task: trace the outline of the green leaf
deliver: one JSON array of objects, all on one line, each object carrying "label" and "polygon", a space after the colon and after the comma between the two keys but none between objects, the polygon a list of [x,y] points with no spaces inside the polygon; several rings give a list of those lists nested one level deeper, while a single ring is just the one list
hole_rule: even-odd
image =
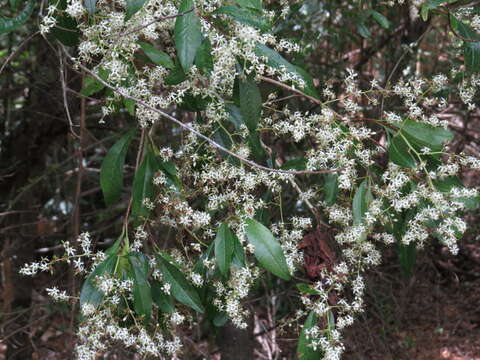
[{"label": "green leaf", "polygon": [[313,288],[309,285],[305,283],[297,283],[296,286],[297,288],[300,292],[312,295],[320,295],[320,292]]},{"label": "green leaf", "polygon": [[448,130],[440,126],[439,127],[435,127],[429,124],[415,121],[410,119],[407,119],[402,123],[401,130],[408,135],[406,136],[414,139],[414,143],[418,144],[419,146],[418,150],[421,150],[420,146],[427,146],[431,149],[435,151],[440,151],[443,147],[443,143],[453,140],[453,134]]},{"label": "green leaf", "polygon": [[360,35],[364,38],[366,39],[370,39],[371,35],[371,33],[367,26],[366,26],[364,22],[358,22],[357,25],[357,30],[359,34]]},{"label": "green leaf", "polygon": [[471,27],[467,24],[457,19],[454,15],[450,14],[450,22],[451,26],[458,34],[464,38],[471,40],[479,40],[477,41],[464,41],[463,43],[464,59],[465,65],[468,71],[475,72],[480,72],[480,35]]},{"label": "green leaf", "polygon": [[[87,76],[83,85],[83,87],[80,92],[82,95],[86,96],[90,96],[100,91],[105,88],[105,85],[92,76]],[[102,80],[107,81],[108,79],[109,71],[103,68],[99,68],[98,70],[98,74],[97,74]]]},{"label": "green leaf", "polygon": [[105,85],[100,82],[94,78],[88,75],[85,79],[83,88],[81,89],[80,93],[85,96],[90,96],[104,89]]},{"label": "green leaf", "polygon": [[123,233],[122,235],[118,237],[118,238],[112,246],[108,248],[105,252],[108,255],[117,255],[118,253],[119,248],[124,238]]},{"label": "green leaf", "polygon": [[0,16],[0,35],[3,34],[8,33],[14,30],[25,23],[29,19],[32,14],[34,7],[34,2],[29,0],[23,10],[15,17],[11,18]]},{"label": "green leaf", "polygon": [[259,88],[258,87],[252,77],[249,77],[239,82],[240,98],[240,110],[243,119],[246,125],[250,132],[255,132],[259,121],[260,121],[262,108],[262,100]]},{"label": "green leaf", "polygon": [[265,226],[253,219],[246,219],[246,233],[248,241],[255,247],[254,254],[261,266],[275,275],[285,280],[290,280],[291,276],[289,270],[282,248],[279,243]]},{"label": "green leaf", "polygon": [[88,303],[96,306],[100,304],[103,298],[104,293],[95,287],[94,281],[96,277],[105,274],[113,274],[114,272],[118,257],[115,255],[111,255],[102,262],[96,266],[94,270],[88,275],[82,287],[80,295],[80,306]]},{"label": "green leaf", "polygon": [[374,10],[369,10],[369,13],[372,17],[379,25],[385,29],[387,29],[390,27],[390,23],[389,21],[385,16],[378,12]]},{"label": "green leaf", "polygon": [[184,71],[180,64],[181,63],[175,63],[175,66],[165,78],[165,85],[177,85],[181,83],[186,80],[186,76]]},{"label": "green leaf", "polygon": [[141,165],[135,175],[133,183],[132,206],[132,216],[140,216],[147,217],[151,211],[147,207],[143,205],[143,201],[148,198],[152,203],[154,200],[154,189],[153,178],[155,174],[159,169],[159,164],[156,160],[155,155],[148,149]]},{"label": "green leaf", "polygon": [[[203,38],[200,20],[193,10],[192,11],[182,16],[177,17],[174,32],[175,44],[178,58],[182,67],[185,72],[188,72],[194,61],[197,51],[202,44]],[[179,13],[183,13],[195,7],[193,1],[194,0],[182,0],[179,9]]]},{"label": "green leaf", "polygon": [[[441,192],[446,193],[450,192],[454,187],[459,188],[465,188],[462,182],[458,176],[450,176],[440,180],[434,181],[434,185],[437,190]],[[464,204],[465,208],[471,210],[480,207],[480,197],[478,196],[476,197],[463,197],[457,198],[454,200]]]},{"label": "green leaf", "polygon": [[89,15],[93,15],[95,13],[96,9],[96,4],[97,0],[84,0],[85,8],[86,8]]},{"label": "green leaf", "polygon": [[155,64],[169,69],[173,69],[175,65],[173,61],[168,54],[155,48],[154,46],[148,43],[143,42],[139,42],[139,44],[149,59]]},{"label": "green leaf", "polygon": [[126,133],[114,144],[105,157],[102,163],[100,174],[100,183],[106,205],[109,206],[119,199],[123,185],[123,178],[125,158],[130,143],[135,133],[136,129],[132,129]]},{"label": "green leaf", "polygon": [[246,266],[245,257],[245,251],[238,238],[234,235],[233,240],[233,244],[234,248],[233,253],[232,264],[238,267],[244,267]]},{"label": "green leaf", "polygon": [[429,13],[430,11],[435,9],[444,4],[456,2],[458,0],[427,0],[422,4],[421,9],[421,16],[424,21],[428,21]]},{"label": "green leaf", "polygon": [[285,68],[289,72],[297,76],[305,82],[305,86],[302,90],[305,94],[319,99],[319,96],[315,89],[312,77],[304,70],[299,67],[294,65],[289,62],[284,58],[277,52],[262,44],[257,44],[255,48],[255,52],[257,56],[264,57],[267,59],[267,65],[271,67],[276,69],[280,69]]},{"label": "green leaf", "polygon": [[303,326],[299,339],[297,347],[297,353],[298,359],[305,360],[316,360],[321,359],[322,353],[320,349],[315,350],[310,346],[311,342],[306,335],[306,331],[317,325],[317,317],[315,312],[311,311],[308,316]]},{"label": "green leaf", "polygon": [[150,285],[147,279],[148,273],[148,261],[142,253],[133,252],[128,255],[128,259],[132,267],[133,273],[133,303],[135,312],[139,315],[144,316],[147,320],[151,318],[152,304],[152,297]]},{"label": "green leaf", "polygon": [[231,231],[226,223],[222,223],[219,228],[215,240],[215,258],[219,269],[221,273],[225,276],[229,275],[228,274],[234,250],[234,235]]},{"label": "green leaf", "polygon": [[260,163],[264,162],[264,161],[266,157],[266,153],[262,145],[259,133],[257,132],[251,132],[248,136],[247,140],[249,147],[251,150],[255,161]]},{"label": "green leaf", "polygon": [[123,97],[122,100],[125,108],[131,116],[134,116],[135,114],[135,108],[136,102],[133,100],[129,98]]},{"label": "green leaf", "polygon": [[214,66],[213,64],[212,49],[210,39],[206,38],[198,49],[196,55],[195,59],[195,63],[198,69],[204,74],[210,74],[213,70]]},{"label": "green leaf", "polygon": [[235,0],[235,2],[239,5],[244,8],[250,8],[260,10],[262,10],[262,0]]},{"label": "green leaf", "polygon": [[129,20],[132,16],[140,10],[148,0],[127,0],[126,7],[126,13],[125,20]]},{"label": "green leaf", "polygon": [[253,13],[247,9],[239,7],[232,5],[227,5],[221,7],[214,12],[214,14],[222,14],[227,15],[231,17],[238,22],[258,29],[262,31],[267,31],[270,29],[270,25],[263,17]]},{"label": "green leaf", "polygon": [[408,168],[414,168],[416,165],[416,160],[413,154],[411,154],[411,150],[408,145],[400,134],[396,134],[395,136],[390,137],[389,146],[388,148],[389,160],[398,165]]},{"label": "green leaf", "polygon": [[362,223],[370,203],[373,199],[370,188],[368,179],[365,179],[360,185],[357,189],[353,200],[352,207],[354,224],[358,225]]},{"label": "green leaf", "polygon": [[163,292],[162,287],[159,281],[155,280],[151,282],[151,286],[152,296],[153,300],[160,310],[166,313],[171,313],[175,310],[172,296],[168,295]]},{"label": "green leaf", "polygon": [[160,255],[156,257],[164,280],[171,285],[170,291],[172,295],[181,303],[192,308],[198,312],[202,313],[205,311],[198,294],[194,287],[188,282],[183,274],[173,265]]},{"label": "green leaf", "polygon": [[325,176],[324,185],[324,190],[325,196],[324,200],[327,206],[329,206],[333,205],[336,201],[338,193],[339,188],[338,179],[338,174],[330,173],[332,174],[328,174]]},{"label": "green leaf", "polygon": [[170,188],[173,186],[177,191],[181,191],[182,187],[182,185],[178,176],[176,168],[174,163],[169,161],[161,161],[160,160],[159,165],[161,168],[167,179],[166,187]]},{"label": "green leaf", "polygon": [[225,109],[229,115],[228,120],[234,125],[236,130],[240,129],[242,124],[244,124],[244,120],[241,113],[240,109],[235,105],[231,103],[225,103]]}]

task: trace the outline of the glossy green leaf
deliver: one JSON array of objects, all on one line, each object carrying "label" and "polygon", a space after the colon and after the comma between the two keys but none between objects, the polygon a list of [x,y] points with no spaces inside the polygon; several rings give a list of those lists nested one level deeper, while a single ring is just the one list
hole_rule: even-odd
[{"label": "glossy green leaf", "polygon": [[111,247],[110,247],[104,252],[108,255],[117,255],[121,244],[124,238],[123,233],[122,235],[118,237],[118,238]]},{"label": "glossy green leaf", "polygon": [[132,129],[126,133],[114,144],[105,157],[102,163],[100,174],[100,183],[106,205],[109,206],[119,199],[123,185],[123,178],[125,158],[130,143],[135,133],[136,129]]},{"label": "glossy green leaf", "polygon": [[245,257],[245,253],[244,249],[239,240],[238,237],[234,236],[233,239],[234,250],[233,251],[232,264],[238,267],[244,267],[246,266]]},{"label": "glossy green leaf", "polygon": [[234,235],[231,231],[226,223],[222,223],[217,231],[217,235],[215,239],[215,258],[219,269],[221,273],[225,276],[228,274],[230,267],[234,250]]},{"label": "glossy green leaf", "polygon": [[221,7],[214,12],[214,14],[222,14],[227,15],[231,17],[238,22],[258,29],[262,31],[268,31],[270,28],[270,24],[261,16],[253,13],[247,9],[239,7],[232,5],[227,5]]},{"label": "glossy green leaf", "polygon": [[140,166],[135,175],[133,183],[132,204],[132,216],[141,216],[146,217],[149,215],[150,211],[143,203],[145,199],[149,199],[152,203],[154,200],[154,188],[153,179],[155,174],[159,169],[159,164],[156,159],[154,154],[149,150],[147,150],[146,154]]},{"label": "glossy green leaf", "polygon": [[148,0],[127,0],[126,3],[126,13],[125,20],[129,20],[132,16],[140,10]]},{"label": "glossy green leaf", "polygon": [[187,280],[181,271],[179,270],[162,256],[160,254],[157,258],[157,263],[159,264],[161,272],[163,276],[163,280],[171,285],[170,291],[173,297],[174,297],[181,303],[194,309],[195,311],[203,313],[205,311],[204,307],[196,290]]},{"label": "glossy green leaf", "polygon": [[268,228],[253,219],[246,219],[246,233],[248,241],[255,247],[254,254],[261,266],[275,275],[285,280],[290,280],[291,276],[289,270],[282,248],[279,243],[274,237]]},{"label": "glossy green leaf", "polygon": [[[194,61],[197,51],[202,44],[203,38],[200,20],[193,10],[192,11],[176,18],[175,28],[174,32],[175,44],[178,58],[182,67],[185,72],[188,72]],[[184,13],[193,8],[194,8],[193,0],[182,0],[179,9],[179,13]]]},{"label": "glossy green leaf", "polygon": [[257,85],[252,77],[249,77],[239,82],[240,98],[240,110],[243,119],[246,125],[250,132],[255,132],[259,121],[260,121],[262,109],[262,100],[260,91]]},{"label": "glossy green leaf", "polygon": [[453,140],[453,134],[448,130],[440,126],[436,127],[426,123],[415,121],[407,118],[401,125],[401,131],[405,134],[411,145],[416,145],[418,150],[426,146],[435,151],[440,151],[442,148],[444,143]]},{"label": "glossy green leaf", "polygon": [[214,63],[213,65],[212,49],[210,39],[206,38],[198,49],[196,55],[195,60],[195,64],[200,71],[204,74],[209,74],[213,71]]},{"label": "glossy green leaf", "polygon": [[234,125],[236,130],[239,130],[244,122],[240,109],[235,105],[231,103],[226,103],[224,106],[229,116],[228,117],[229,122],[233,124]]},{"label": "glossy green leaf", "polygon": [[159,281],[155,280],[151,282],[151,287],[152,297],[154,302],[162,312],[171,313],[175,310],[172,296],[167,294],[163,292],[162,287]]},{"label": "glossy green leaf", "polygon": [[99,305],[104,297],[104,293],[96,287],[94,282],[97,276],[105,274],[113,274],[114,272],[118,257],[115,255],[111,255],[102,262],[96,266],[94,270],[87,276],[81,290],[80,297],[80,306],[86,304]]},{"label": "glossy green leaf", "polygon": [[304,70],[299,67],[294,65],[289,62],[284,58],[277,52],[266,46],[262,44],[256,44],[255,51],[256,55],[261,57],[265,57],[267,61],[267,65],[271,67],[279,70],[285,68],[289,72],[297,76],[305,82],[305,86],[302,90],[305,94],[319,99],[319,96],[315,89],[312,77]]},{"label": "glossy green leaf", "polygon": [[84,0],[84,4],[86,9],[90,16],[94,14],[96,10],[96,6],[97,0]]},{"label": "glossy green leaf", "polygon": [[403,167],[410,168],[414,168],[416,165],[415,155],[411,153],[411,150],[408,145],[400,134],[395,135],[390,138],[388,150],[389,160],[398,165]]},{"label": "glossy green leaf", "polygon": [[157,49],[152,45],[148,43],[143,42],[139,42],[139,44],[142,49],[150,60],[155,64],[169,69],[173,69],[175,65],[173,61],[168,54],[162,51]]},{"label": "glossy green leaf", "polygon": [[338,174],[331,173],[326,175],[324,181],[324,191],[325,195],[324,200],[327,206],[331,206],[332,205],[336,202],[338,194],[339,189],[338,178]]},{"label": "glossy green leaf", "polygon": [[187,79],[186,75],[180,63],[175,63],[174,67],[166,77],[165,80],[165,85],[177,85],[181,83]]},{"label": "glossy green leaf", "polygon": [[306,331],[317,325],[317,317],[315,313],[311,311],[308,316],[303,326],[302,330],[300,334],[298,343],[297,348],[297,356],[299,360],[318,360],[322,358],[322,351],[319,349],[315,350],[310,346],[311,342],[306,335]]},{"label": "glossy green leaf", "polygon": [[357,225],[361,224],[363,222],[365,215],[368,210],[369,205],[373,199],[370,188],[369,183],[367,178],[360,185],[357,189],[355,193],[352,205],[353,216],[354,224]]},{"label": "glossy green leaf", "polygon": [[143,254],[137,252],[133,252],[128,255],[128,260],[132,267],[133,283],[133,303],[135,311],[138,315],[145,316],[146,319],[150,319],[152,308],[152,297],[150,285],[147,278],[148,276],[148,261]]},{"label": "glossy green leaf", "polygon": [[0,16],[0,35],[3,34],[8,33],[14,30],[25,23],[29,19],[32,14],[34,7],[34,2],[30,0],[27,3],[24,8],[16,17],[10,18]]}]

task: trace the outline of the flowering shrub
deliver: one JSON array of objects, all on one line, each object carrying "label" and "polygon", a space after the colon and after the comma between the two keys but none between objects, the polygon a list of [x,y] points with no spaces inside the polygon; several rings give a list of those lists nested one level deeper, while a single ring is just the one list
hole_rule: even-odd
[{"label": "flowering shrub", "polygon": [[[422,247],[434,238],[455,254],[458,250],[457,241],[467,228],[461,214],[479,205],[478,190],[464,186],[459,178],[463,169],[480,169],[480,160],[465,153],[449,152],[448,144],[454,137],[441,113],[454,101],[460,100],[469,111],[475,109],[475,93],[479,82],[479,16],[476,8],[456,7],[454,1],[411,1],[410,8],[413,18],[446,17],[453,45],[462,43],[464,62],[447,73],[425,78],[410,71],[391,84],[391,77],[360,84],[356,70],[343,68],[342,79],[318,84],[307,71],[286,59],[304,50],[300,45],[277,36],[275,28],[288,19],[292,5],[285,1],[238,0],[232,1],[210,0],[68,0],[50,2],[40,23],[41,34],[59,39],[59,54],[86,76],[81,93],[85,96],[97,96],[103,100],[101,124],[119,112],[128,112],[138,122],[120,136],[102,161],[100,183],[106,206],[113,206],[121,200],[126,164],[136,168],[122,231],[117,240],[108,250],[96,250],[87,231],[76,241],[64,242],[65,256],[28,264],[20,271],[27,276],[54,269],[55,263],[65,261],[86,277],[79,297],[81,313],[76,350],[79,359],[91,359],[118,342],[142,355],[172,357],[181,353],[182,339],[177,330],[181,325],[188,329],[203,321],[222,327],[227,321],[246,329],[249,312],[244,303],[260,277],[271,276],[274,286],[297,288],[301,308],[281,323],[298,327],[298,357],[305,359],[339,359],[344,349],[342,333],[364,309],[364,272],[381,262],[383,245],[397,244],[404,269],[408,272],[413,249]],[[353,8],[361,14],[357,31],[366,38],[370,37],[367,20],[388,28],[390,22],[378,10]],[[77,296],[55,288],[46,290],[55,300],[76,302]],[[153,237],[153,229],[159,229],[175,242]],[[135,153],[136,164],[127,164],[129,153]],[[404,1],[391,1],[382,6],[400,6]],[[158,130],[170,135],[158,137]]]}]

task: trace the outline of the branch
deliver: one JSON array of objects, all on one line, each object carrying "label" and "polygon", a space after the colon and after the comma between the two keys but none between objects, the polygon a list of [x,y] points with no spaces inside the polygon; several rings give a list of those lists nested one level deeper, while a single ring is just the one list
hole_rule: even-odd
[{"label": "branch", "polygon": [[305,94],[300,90],[285,84],[281,82],[264,76],[260,76],[259,78],[263,81],[267,82],[293,92],[308,99],[318,105],[321,105],[322,103],[320,100],[313,97]]},{"label": "branch", "polygon": [[135,28],[127,32],[121,33],[118,35],[117,40],[122,37],[126,36],[139,31],[157,22],[182,16],[183,16],[193,11],[196,8],[192,8],[182,13],[175,14],[161,17],[159,17],[148,23]]},{"label": "branch", "polygon": [[[132,100],[150,110],[158,114],[192,133],[206,141],[214,147],[236,158],[242,162],[254,168],[275,173],[296,175],[334,173],[343,170],[343,168],[324,170],[304,170],[300,171],[290,170],[276,169],[261,165],[251,160],[245,158],[231,151],[198,131],[191,126],[180,121],[162,110],[156,108],[140,99],[124,93],[119,89],[103,80],[95,73],[80,63],[75,61],[68,53],[62,45],[62,48],[68,59],[78,66],[106,87],[126,98]],[[313,97],[316,101],[320,101],[314,98]]]}]

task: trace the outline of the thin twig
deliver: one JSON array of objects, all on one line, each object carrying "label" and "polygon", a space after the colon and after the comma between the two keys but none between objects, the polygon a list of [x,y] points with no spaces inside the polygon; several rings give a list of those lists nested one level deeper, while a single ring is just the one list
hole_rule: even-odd
[{"label": "thin twig", "polygon": [[36,32],[28,37],[20,44],[16,50],[9,55],[0,68],[0,74],[2,73],[4,69],[11,60],[21,51],[28,41],[29,41],[38,34],[39,34],[39,31]]},{"label": "thin twig", "polygon": [[314,103],[320,105],[323,103],[320,100],[308,95],[307,95],[300,90],[285,84],[281,82],[264,76],[260,76],[261,80],[272,84],[283,88],[293,92],[308,99]]},{"label": "thin twig", "polygon": [[68,104],[67,95],[65,74],[64,70],[63,55],[59,53],[60,68],[59,66],[60,75],[60,79],[62,87],[63,102],[65,110],[66,115],[69,123],[70,131],[73,136],[78,139],[80,139],[80,136],[74,131],[73,127],[73,123],[70,112]]},{"label": "thin twig", "polygon": [[165,16],[159,17],[148,23],[135,28],[127,32],[121,33],[117,36],[117,40],[121,38],[131,34],[139,31],[157,22],[182,16],[183,16],[193,11],[196,8],[192,8],[184,12],[172,15]]},{"label": "thin twig", "polygon": [[82,63],[75,62],[70,56],[64,47],[62,45],[62,49],[70,60],[105,86],[124,97],[132,100],[150,110],[162,116],[168,120],[176,124],[192,133],[206,141],[216,148],[236,158],[246,164],[258,169],[275,173],[295,175],[334,173],[343,170],[343,168],[320,170],[303,170],[299,171],[291,170],[276,169],[261,165],[251,160],[245,158],[231,151],[198,131],[191,126],[184,123],[163,111],[156,108],[142,100],[125,93],[119,89],[100,78],[97,74],[81,64]]}]

